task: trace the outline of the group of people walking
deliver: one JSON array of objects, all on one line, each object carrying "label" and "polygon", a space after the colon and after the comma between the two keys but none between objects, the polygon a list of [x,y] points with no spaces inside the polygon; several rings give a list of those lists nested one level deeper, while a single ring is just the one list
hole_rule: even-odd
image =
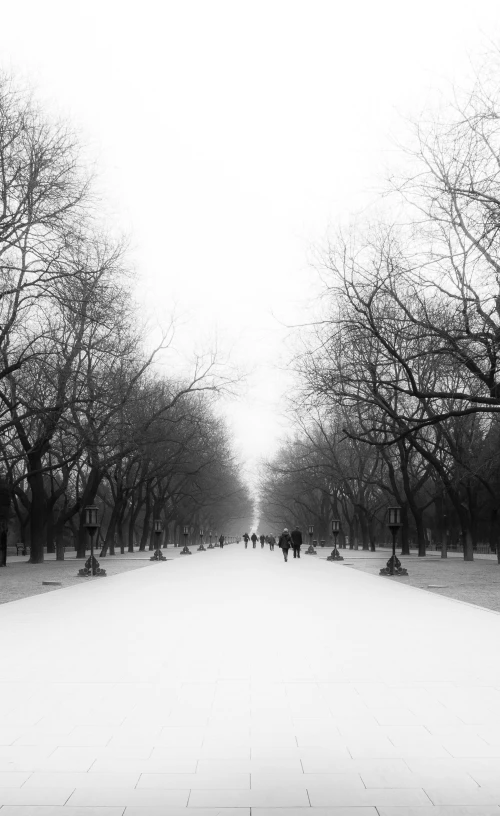
[{"label": "group of people walking", "polygon": [[[300,558],[300,549],[303,542],[302,533],[297,525],[290,533],[288,529],[284,528],[282,533],[278,536],[278,546],[281,548],[285,562],[287,562],[289,550],[292,549],[294,558]],[[247,532],[243,536],[246,549],[248,546],[248,542],[252,540],[252,549],[256,547],[259,540],[262,550],[267,542],[271,551],[274,551],[274,547],[276,543],[276,539],[273,534],[257,536],[255,532],[250,537]]]}]

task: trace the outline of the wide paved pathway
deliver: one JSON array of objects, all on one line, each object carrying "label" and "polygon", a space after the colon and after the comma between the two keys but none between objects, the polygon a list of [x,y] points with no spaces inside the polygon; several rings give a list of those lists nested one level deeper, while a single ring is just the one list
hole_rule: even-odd
[{"label": "wide paved pathway", "polygon": [[280,553],[234,545],[134,571],[0,606],[0,816],[179,816],[183,814],[206,816],[398,816],[500,816],[500,615],[308,556],[285,564]]}]

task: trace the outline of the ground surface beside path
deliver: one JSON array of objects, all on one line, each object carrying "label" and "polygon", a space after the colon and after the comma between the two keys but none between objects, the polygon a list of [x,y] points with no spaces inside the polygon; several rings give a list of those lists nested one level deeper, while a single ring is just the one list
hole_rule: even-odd
[{"label": "ground surface beside path", "polygon": [[[89,554],[83,559],[77,559],[74,551],[66,552],[64,561],[56,561],[55,554],[46,554],[44,563],[30,564],[28,556],[12,556],[8,558],[7,567],[0,569],[0,604],[57,590],[61,587],[66,587],[80,584],[90,579],[80,577],[77,572],[84,566]],[[99,557],[99,551],[95,551],[100,565],[109,576],[153,565],[150,559],[154,552],[148,551],[122,554],[118,553],[114,556]],[[161,551],[168,560],[179,557],[180,548],[171,547]]]},{"label": "ground surface beside path", "polygon": [[[411,586],[500,612],[500,566],[495,555],[481,555],[475,554],[472,562],[465,562],[461,553],[449,553],[447,558],[442,559],[439,552],[428,552],[426,558],[419,558],[414,550],[409,556],[400,556],[401,563],[408,571],[408,575],[392,579],[399,583]],[[380,568],[385,566],[391,554],[391,549],[377,549],[376,553],[360,550],[339,550],[344,558],[344,565],[378,576]],[[320,558],[326,558],[332,549],[318,548],[317,553]]]},{"label": "ground surface beside path", "polygon": [[207,552],[0,606],[1,653],[0,666],[0,816],[179,816],[186,813],[201,816],[344,816],[500,816],[500,616],[313,557],[283,563],[281,552],[232,546]]}]

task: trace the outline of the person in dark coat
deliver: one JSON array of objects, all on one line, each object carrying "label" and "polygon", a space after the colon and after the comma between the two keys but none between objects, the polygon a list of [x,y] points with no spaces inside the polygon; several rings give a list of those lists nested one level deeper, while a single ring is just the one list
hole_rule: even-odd
[{"label": "person in dark coat", "polygon": [[291,545],[291,538],[287,528],[284,528],[279,540],[279,546],[282,550],[285,563],[288,559],[288,552]]},{"label": "person in dark coat", "polygon": [[274,551],[275,542],[275,538],[273,534],[269,535],[269,546],[271,551]]},{"label": "person in dark coat", "polygon": [[297,525],[296,528],[291,532],[291,536],[293,552],[293,558],[300,558],[300,548],[303,542],[302,537],[302,533]]},{"label": "person in dark coat", "polygon": [[225,539],[223,535],[221,534],[219,538],[220,549],[221,548],[223,548]]},{"label": "person in dark coat", "polygon": [[257,536],[254,532],[251,537],[252,543],[254,549],[256,546]]},{"label": "person in dark coat", "polygon": [[247,533],[245,533],[243,537],[245,544],[245,548],[247,548],[249,539],[249,537]]},{"label": "person in dark coat", "polygon": [[260,535],[259,539],[260,537],[261,548],[264,548],[265,541],[265,537],[264,535]]}]

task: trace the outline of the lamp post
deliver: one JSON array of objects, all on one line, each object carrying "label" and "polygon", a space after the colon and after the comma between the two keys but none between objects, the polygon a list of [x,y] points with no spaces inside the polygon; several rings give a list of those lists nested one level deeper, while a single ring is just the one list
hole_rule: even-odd
[{"label": "lamp post", "polygon": [[160,561],[167,560],[161,552],[160,545],[160,537],[163,529],[163,525],[161,519],[154,519],[154,532],[156,540],[156,546],[154,555],[149,559],[152,560]]},{"label": "lamp post", "polygon": [[309,539],[310,542],[305,554],[311,554],[315,555],[317,554],[313,546],[313,544],[312,540],[314,532],[314,527],[313,525],[309,525],[308,529]]},{"label": "lamp post", "polygon": [[180,554],[192,554],[187,545],[187,541],[189,533],[189,528],[188,526],[184,526],[183,530],[184,540],[184,546]]},{"label": "lamp post", "polygon": [[206,549],[203,544],[203,540],[204,532],[202,527],[200,530],[200,544],[198,548],[198,551],[206,551]]},{"label": "lamp post", "polygon": [[94,540],[94,536],[99,527],[98,514],[98,507],[94,505],[84,507],[84,525],[89,533],[91,545],[90,548],[90,555],[83,568],[78,571],[78,576],[82,577],[97,576],[106,576],[106,571],[101,569],[99,563],[93,553],[94,548],[93,544]]},{"label": "lamp post", "polygon": [[401,525],[401,508],[398,506],[393,506],[388,508],[387,515],[388,520],[387,525],[391,531],[393,540],[392,555],[388,561],[385,568],[381,569],[379,575],[402,576],[408,575],[407,570],[401,566],[401,563],[396,555],[396,540],[397,534]]},{"label": "lamp post", "polygon": [[337,548],[337,542],[338,536],[340,529],[340,519],[333,519],[331,523],[332,528],[332,532],[334,540],[334,547],[331,554],[327,559],[329,561],[341,561],[345,559],[340,555]]},{"label": "lamp post", "polygon": [[214,545],[212,543],[212,531],[209,531],[209,542],[208,549],[213,549],[214,547]]}]

